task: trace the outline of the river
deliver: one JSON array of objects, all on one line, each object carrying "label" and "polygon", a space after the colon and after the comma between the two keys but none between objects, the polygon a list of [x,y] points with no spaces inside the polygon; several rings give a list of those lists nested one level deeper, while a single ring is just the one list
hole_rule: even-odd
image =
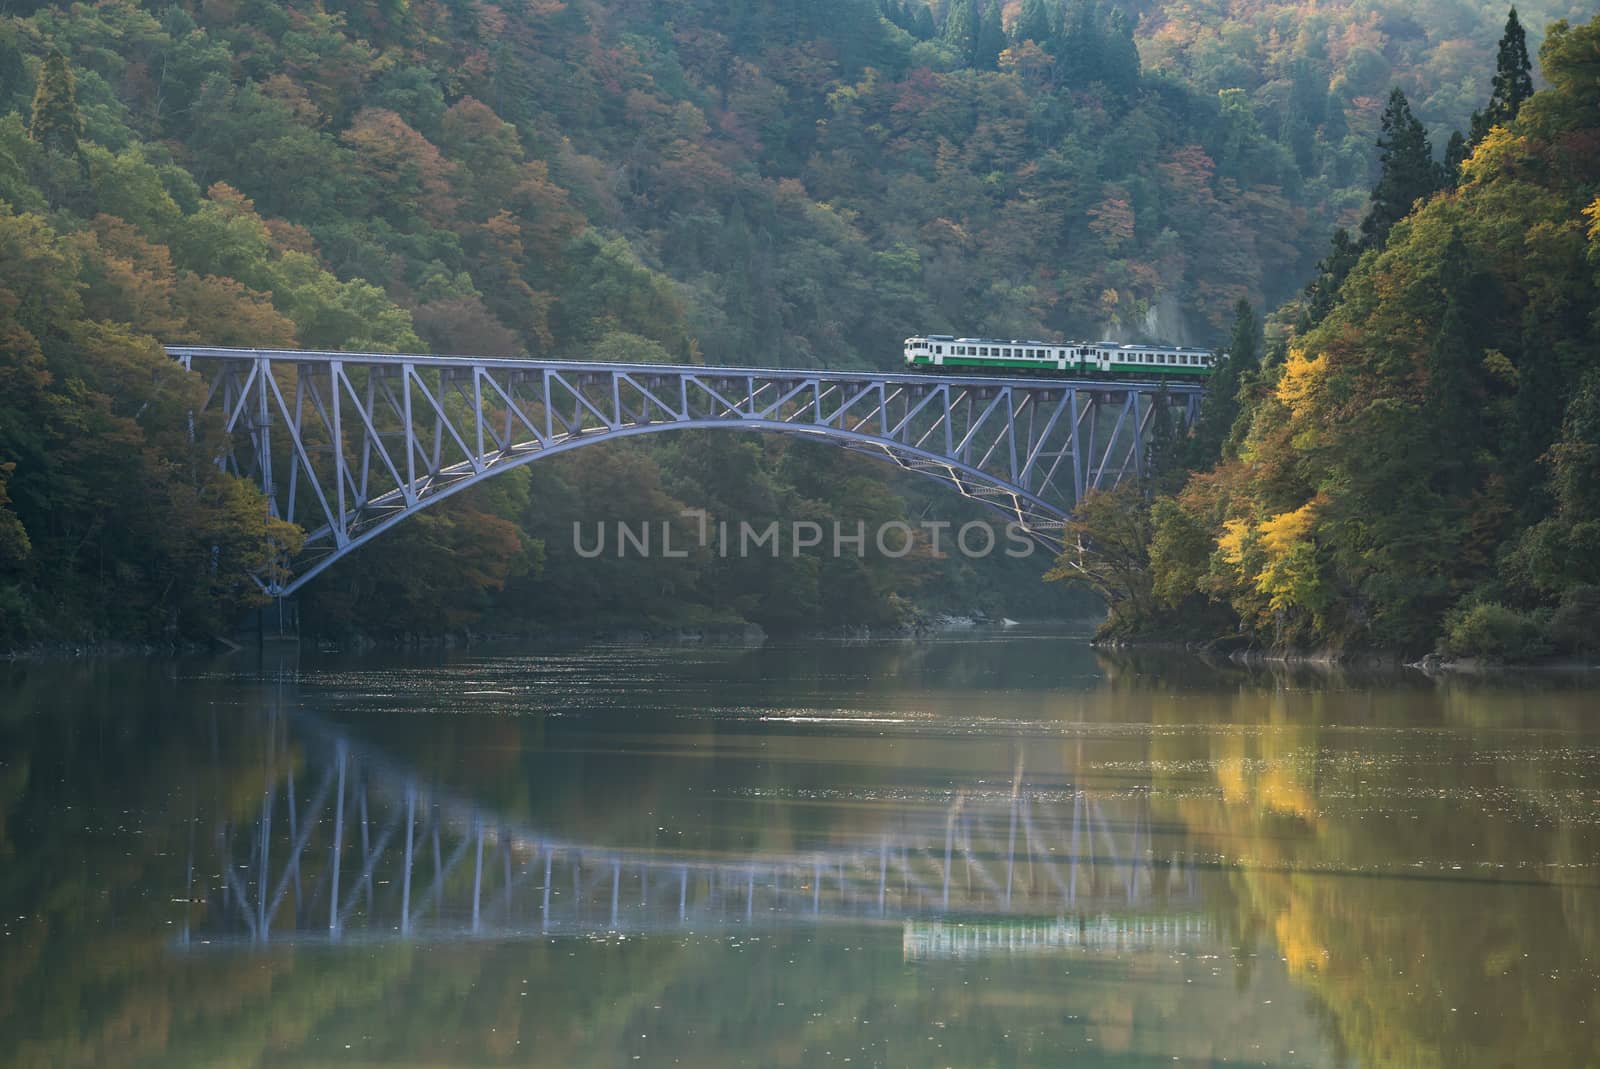
[{"label": "river", "polygon": [[7,666],[0,699],[0,1061],[16,1067],[357,1066],[1582,1066],[1600,1056],[1600,679],[1541,675],[1475,679],[1248,671],[1175,656],[1103,657],[1080,634],[973,631],[924,642],[773,644],[757,647],[611,645],[438,654]]}]

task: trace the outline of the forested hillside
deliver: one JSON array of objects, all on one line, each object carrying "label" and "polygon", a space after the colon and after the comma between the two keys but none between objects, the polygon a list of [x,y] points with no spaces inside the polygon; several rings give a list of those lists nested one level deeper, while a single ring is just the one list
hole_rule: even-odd
[{"label": "forested hillside", "polygon": [[[1360,647],[1519,659],[1600,651],[1600,149],[1600,23],[1551,26],[1539,55],[1548,88],[1534,93],[1522,31],[1512,16],[1472,132],[1441,166],[1403,93],[1391,96],[1384,116],[1383,163],[1359,236],[1341,235],[1306,295],[1282,312],[1289,336],[1262,368],[1235,360],[1236,394],[1216,390],[1206,401],[1224,431],[1198,475],[1173,470],[1151,498],[1144,487],[1101,498],[1083,516],[1085,532],[1104,532],[1100,551],[1062,562],[1061,573],[1098,581],[1117,604],[1107,630],[1124,634],[1240,635],[1262,645]],[[1113,559],[1132,583],[1105,583]]]},{"label": "forested hillside", "polygon": [[[862,0],[666,5],[617,0],[345,4],[273,1],[22,3],[0,16],[0,372],[7,384],[0,413],[1,639],[207,634],[253,596],[242,570],[291,536],[259,520],[260,500],[207,469],[207,427],[190,443],[182,420],[195,386],[163,362],[157,343],[184,341],[798,365],[885,365],[907,333],[930,329],[1218,342],[1236,301],[1273,307],[1311,275],[1330,225],[1357,219],[1378,129],[1370,79],[1350,76],[1356,38],[1381,52],[1394,79],[1425,79],[1437,57],[1391,26],[1375,45],[1367,8],[1321,7],[1301,45],[1264,51],[1227,16],[1080,0],[935,4]],[[402,527],[316,584],[312,615],[349,626],[428,631],[515,612],[533,618],[575,578],[540,561],[563,550],[571,518],[661,518],[683,505],[853,519],[922,512],[926,499],[853,462],[771,442],[681,439],[656,449],[598,449],[517,475]],[[648,607],[624,569],[583,573],[617,612],[759,617],[777,627],[895,620],[911,598],[939,601],[995,583],[921,559],[906,565],[797,563],[786,571],[695,561]],[[1287,124],[1276,94],[1286,73],[1309,101]],[[1214,35],[1219,46],[1172,45],[1178,25]],[[1236,50],[1237,76],[1195,60]]]}]

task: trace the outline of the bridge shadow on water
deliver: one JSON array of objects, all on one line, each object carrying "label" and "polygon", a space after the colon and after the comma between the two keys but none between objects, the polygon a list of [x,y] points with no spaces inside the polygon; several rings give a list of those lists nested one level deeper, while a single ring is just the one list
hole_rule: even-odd
[{"label": "bridge shadow on water", "polygon": [[183,951],[289,944],[435,943],[854,924],[900,925],[907,958],[1070,948],[1132,950],[1182,946],[1208,936],[1194,856],[1172,852],[1171,837],[1154,835],[1147,798],[1123,791],[1101,795],[1069,782],[1031,789],[1019,776],[1008,791],[958,789],[947,805],[893,808],[878,830],[824,831],[798,849],[750,853],[627,848],[563,839],[502,816],[458,790],[441,787],[347,730],[308,713],[264,714],[265,783],[255,799],[197,832],[186,862],[186,898],[195,908],[176,942]]}]

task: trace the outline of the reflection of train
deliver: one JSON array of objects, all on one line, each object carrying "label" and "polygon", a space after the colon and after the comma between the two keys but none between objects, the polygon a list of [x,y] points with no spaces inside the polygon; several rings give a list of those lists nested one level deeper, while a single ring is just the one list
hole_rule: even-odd
[{"label": "reflection of train", "polygon": [[1073,950],[1128,952],[1144,950],[1169,950],[1207,943],[1212,937],[1212,927],[1204,915],[1192,910],[1162,914],[1096,915],[1064,915],[1050,920],[1034,918],[1007,922],[975,918],[969,921],[907,919],[902,928],[902,950],[905,961],[1008,955],[1037,955]]},{"label": "reflection of train", "polygon": [[1220,356],[1214,351],[1181,347],[1072,342],[1058,343],[1011,339],[959,338],[947,335],[913,336],[905,340],[904,354],[906,365],[913,368],[963,368],[1010,373],[1077,374],[1102,374],[1203,380],[1211,374]]}]

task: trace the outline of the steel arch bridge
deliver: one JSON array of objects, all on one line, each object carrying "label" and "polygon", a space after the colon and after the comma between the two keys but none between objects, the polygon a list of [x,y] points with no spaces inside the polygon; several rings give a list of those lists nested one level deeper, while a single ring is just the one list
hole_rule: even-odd
[{"label": "steel arch bridge", "polygon": [[265,584],[268,594],[287,597],[341,558],[423,508],[510,468],[586,445],[665,430],[730,428],[763,431],[827,441],[937,481],[999,513],[1051,552],[1061,550],[1064,520],[1085,493],[1143,473],[1150,430],[1162,406],[1179,428],[1193,423],[1201,392],[1200,384],[956,376],[907,371],[873,373],[289,350],[170,346],[167,352],[208,381],[206,408],[220,410],[229,439],[219,463],[262,488],[273,515],[303,526],[308,536],[290,578]]}]

